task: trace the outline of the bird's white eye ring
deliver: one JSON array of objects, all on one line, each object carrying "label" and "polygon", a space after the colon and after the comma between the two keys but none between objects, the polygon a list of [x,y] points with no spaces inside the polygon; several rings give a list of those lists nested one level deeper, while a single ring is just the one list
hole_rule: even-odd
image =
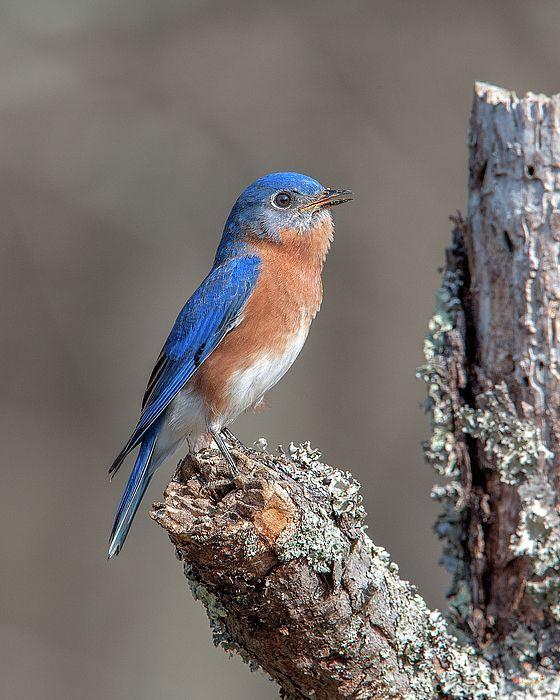
[{"label": "bird's white eye ring", "polygon": [[292,202],[292,198],[291,194],[285,191],[281,191],[277,193],[272,197],[272,204],[276,207],[281,209],[285,209],[289,207]]}]

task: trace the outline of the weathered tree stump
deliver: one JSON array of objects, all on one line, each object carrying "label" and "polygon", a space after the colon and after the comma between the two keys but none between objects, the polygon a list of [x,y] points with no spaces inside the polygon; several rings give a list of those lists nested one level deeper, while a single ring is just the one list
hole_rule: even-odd
[{"label": "weathered tree stump", "polygon": [[436,308],[425,343],[426,364],[418,371],[427,384],[432,433],[424,448],[427,459],[447,481],[432,492],[444,507],[435,529],[444,542],[443,562],[452,573],[448,612],[431,612],[411,585],[398,578],[398,567],[364,533],[360,489],[349,473],[326,466],[308,444],[274,455],[237,446],[234,452],[242,472],[233,484],[220,482],[228,469],[217,452],[208,450],[183,460],[166,491],[164,503],[153,505],[152,517],[167,530],[181,560],[193,594],[206,605],[215,642],[276,679],[285,698],[400,698],[426,700],[433,698],[555,698],[560,696],[560,526],[559,497],[560,389],[558,316],[560,301],[560,98],[529,94],[525,98],[486,84],[476,84],[471,123],[469,197],[467,221],[457,217]]}]

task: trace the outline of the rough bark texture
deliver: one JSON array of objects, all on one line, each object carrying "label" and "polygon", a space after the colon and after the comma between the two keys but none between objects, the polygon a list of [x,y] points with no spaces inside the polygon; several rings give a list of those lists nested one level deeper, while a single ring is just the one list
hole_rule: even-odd
[{"label": "rough bark texture", "polygon": [[308,444],[277,455],[235,446],[241,474],[234,483],[222,482],[226,464],[211,449],[182,461],[161,505],[156,503],[151,516],[167,530],[182,562],[192,593],[206,605],[215,643],[237,653],[252,666],[259,666],[280,684],[283,698],[518,698],[552,698],[560,696],[560,516],[558,506],[559,381],[557,316],[560,303],[560,150],[559,99],[529,94],[524,99],[492,86],[476,84],[471,124],[468,220],[456,216],[453,239],[424,348],[426,361],[417,374],[427,383],[432,432],[425,446],[426,458],[447,482],[434,488],[433,495],[444,506],[435,528],[444,543],[443,562],[452,574],[448,614],[430,612],[411,586],[398,578],[398,567],[365,535],[359,486],[349,474],[323,464]]},{"label": "rough bark texture", "polygon": [[[478,594],[474,604],[481,612],[480,637],[503,637],[522,623],[540,626],[552,622],[539,592],[552,585],[558,592],[559,532],[560,522],[557,511],[558,466],[560,381],[558,350],[558,314],[560,298],[560,127],[560,98],[531,95],[519,101],[512,93],[489,86],[478,86],[471,123],[470,141],[468,233],[465,237],[470,283],[464,294],[464,307],[471,333],[466,344],[469,388],[478,410],[483,410],[487,395],[502,384],[512,404],[506,411],[525,421],[542,443],[523,465],[516,456],[506,465],[499,451],[489,446],[484,434],[471,449],[473,489],[469,527],[481,534],[469,547],[473,579]],[[544,552],[537,552],[522,530],[523,525],[530,529],[535,525],[556,531]]]},{"label": "rough bark texture", "polygon": [[238,447],[235,454],[242,472],[234,484],[212,487],[224,477],[225,464],[213,450],[184,459],[165,494],[165,503],[155,505],[151,516],[168,531],[182,561],[194,595],[205,602],[216,642],[265,669],[291,698],[431,698],[435,688],[443,694],[453,688],[454,697],[492,697],[494,683],[489,665],[452,638],[440,613],[431,613],[409,585],[397,577],[398,568],[383,549],[374,546],[362,529],[363,510],[357,484],[350,475],[321,464],[318,454],[307,445],[291,449],[291,459]]}]

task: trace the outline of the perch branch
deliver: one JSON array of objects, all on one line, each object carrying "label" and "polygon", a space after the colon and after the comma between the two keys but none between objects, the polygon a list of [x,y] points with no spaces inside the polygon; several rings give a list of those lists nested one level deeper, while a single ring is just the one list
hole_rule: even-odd
[{"label": "perch branch", "polygon": [[209,450],[183,460],[166,491],[164,503],[153,505],[152,517],[167,530],[182,562],[193,594],[205,603],[216,643],[241,654],[249,663],[256,663],[278,682],[287,698],[432,698],[436,693],[453,698],[495,698],[495,687],[489,665],[477,657],[473,649],[459,644],[448,631],[447,624],[438,612],[430,612],[411,586],[398,578],[398,568],[382,548],[375,547],[362,528],[364,514],[357,484],[348,473],[325,466],[308,446],[300,446],[288,457],[238,448],[234,453],[242,472],[232,487],[218,485],[228,471],[219,453]]}]

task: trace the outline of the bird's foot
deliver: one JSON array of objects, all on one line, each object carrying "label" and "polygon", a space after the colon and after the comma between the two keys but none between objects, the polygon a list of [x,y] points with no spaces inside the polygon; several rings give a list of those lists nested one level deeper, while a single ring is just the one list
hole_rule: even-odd
[{"label": "bird's foot", "polygon": [[209,493],[220,499],[236,488],[244,488],[249,475],[240,473],[238,465],[242,466],[250,462],[244,453],[245,447],[241,441],[227,428],[223,428],[219,431],[209,427],[208,433],[220,451],[225,461],[216,464],[211,473],[205,475],[206,482],[202,488],[203,493]]},{"label": "bird's foot", "polygon": [[231,453],[227,445],[219,432],[211,428],[210,427],[209,431],[212,437],[230,468],[232,476],[233,477],[239,476],[239,470]]},{"label": "bird's foot", "polygon": [[228,441],[233,447],[240,449],[245,447],[241,440],[229,429],[229,428],[225,427],[221,429],[221,433]]}]

